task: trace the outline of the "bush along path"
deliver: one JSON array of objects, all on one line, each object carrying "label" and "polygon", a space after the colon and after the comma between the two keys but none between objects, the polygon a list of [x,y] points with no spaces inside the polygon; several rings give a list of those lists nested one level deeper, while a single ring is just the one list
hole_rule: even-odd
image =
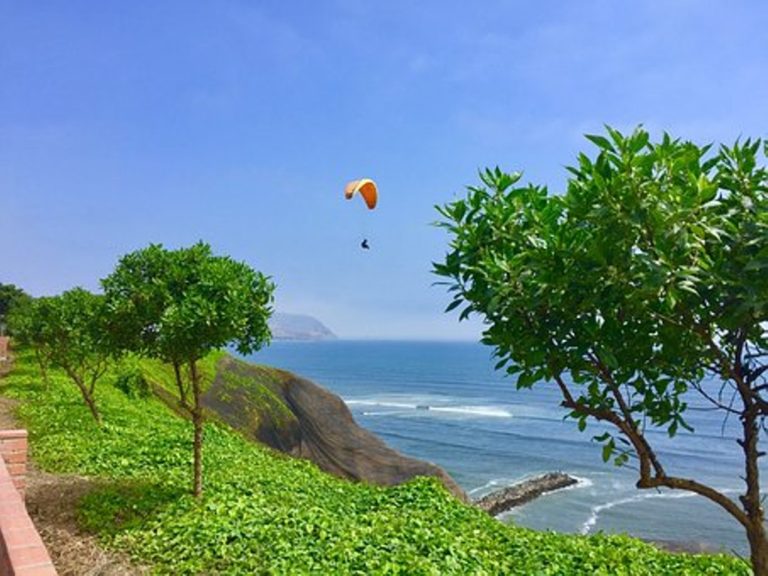
[{"label": "bush along path", "polygon": [[[79,501],[77,519],[80,529],[97,537],[109,549],[120,551],[157,574],[565,574],[569,575],[750,574],[745,562],[728,556],[669,554],[627,536],[577,536],[534,531],[500,523],[481,510],[459,503],[435,479],[419,479],[391,489],[340,480],[323,472],[307,461],[292,459],[249,441],[220,424],[209,422],[204,429],[206,447],[204,459],[207,487],[201,501],[193,498],[190,489],[192,426],[151,395],[137,395],[113,386],[118,374],[114,368],[107,373],[98,393],[104,421],[99,428],[64,375],[51,370],[49,389],[42,385],[31,353],[19,353],[15,370],[0,381],[0,395],[18,399],[17,415],[30,432],[32,456],[41,468],[59,474],[75,474],[89,479],[93,486]],[[201,366],[209,382],[213,362]],[[158,372],[155,363],[147,373]]]}]

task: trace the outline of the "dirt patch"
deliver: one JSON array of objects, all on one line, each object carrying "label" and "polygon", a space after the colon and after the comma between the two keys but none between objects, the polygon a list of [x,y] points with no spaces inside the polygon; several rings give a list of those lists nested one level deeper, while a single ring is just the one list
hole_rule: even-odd
[{"label": "dirt patch", "polygon": [[[60,576],[118,576],[148,574],[149,570],[131,563],[124,555],[102,548],[94,537],[79,531],[76,520],[77,504],[82,497],[98,485],[93,479],[71,475],[56,475],[39,471],[31,461],[28,465],[26,503],[28,511],[44,542]],[[13,414],[18,401],[0,396],[0,429],[11,429],[20,427]]]},{"label": "dirt patch", "polygon": [[76,519],[76,507],[81,498],[97,486],[97,482],[89,478],[71,475],[53,475],[36,470],[28,475],[27,508],[47,547],[60,576],[116,576],[142,574],[147,574],[148,570],[134,565],[124,556],[113,551],[103,549],[94,537],[83,533],[78,529]]},{"label": "dirt patch", "polygon": [[0,396],[0,429],[6,430],[11,429],[15,429],[18,427],[17,422],[13,415],[15,408],[18,404],[18,401],[13,399],[7,398]]}]

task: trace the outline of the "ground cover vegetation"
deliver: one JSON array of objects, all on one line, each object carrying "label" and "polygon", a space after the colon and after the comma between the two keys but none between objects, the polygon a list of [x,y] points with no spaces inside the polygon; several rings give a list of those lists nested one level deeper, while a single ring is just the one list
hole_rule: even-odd
[{"label": "ground cover vegetation", "polygon": [[[341,480],[325,473],[308,461],[293,459],[252,442],[213,420],[205,423],[206,449],[203,455],[206,472],[206,489],[201,499],[195,498],[187,488],[191,458],[188,415],[157,395],[138,392],[148,387],[125,383],[143,380],[150,389],[175,390],[174,367],[156,360],[134,359],[111,364],[100,383],[99,399],[103,422],[99,427],[62,369],[51,368],[48,387],[43,382],[32,349],[17,350],[14,370],[0,381],[0,394],[20,399],[18,415],[30,432],[32,455],[39,465],[51,471],[84,475],[98,479],[98,487],[78,505],[82,529],[99,535],[106,546],[119,549],[160,574],[562,574],[574,575],[612,574],[749,574],[746,563],[733,557],[673,555],[628,537],[599,535],[589,537],[539,532],[504,524],[454,499],[435,479],[421,479],[390,489]],[[221,352],[206,357],[200,362],[201,386],[206,389],[213,377]]]},{"label": "ground cover vegetation", "polygon": [[[768,547],[758,461],[764,455],[759,446],[768,414],[768,175],[765,165],[768,143],[747,140],[716,150],[666,136],[654,144],[642,127],[627,136],[609,127],[605,136],[587,136],[598,148],[594,159],[580,153],[563,195],[550,194],[545,187],[521,184],[521,174],[494,169],[481,172],[481,184],[469,188],[466,197],[438,207],[451,244],[443,262],[434,263],[434,272],[444,278],[454,298],[447,309],[461,308],[460,320],[476,312],[487,322],[482,341],[495,348],[499,368],[515,376],[518,389],[549,382],[560,390],[563,406],[583,431],[589,418],[611,425],[614,430],[594,438],[603,445],[603,459],[637,469],[640,489],[668,488],[695,492],[722,507],[745,528],[755,574],[768,575]],[[737,500],[694,478],[676,476],[664,463],[645,430],[659,427],[673,437],[680,428],[692,429],[686,421],[687,399],[697,393],[712,408],[740,423],[734,449],[743,454],[743,492]]]}]

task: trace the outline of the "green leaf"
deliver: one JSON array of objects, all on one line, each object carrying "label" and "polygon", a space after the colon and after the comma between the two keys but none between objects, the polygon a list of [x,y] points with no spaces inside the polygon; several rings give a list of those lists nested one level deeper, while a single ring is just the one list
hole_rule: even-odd
[{"label": "green leaf", "polygon": [[613,146],[611,142],[606,138],[602,136],[596,135],[588,135],[585,135],[585,139],[586,138],[595,144],[600,148],[604,150],[613,150]]},{"label": "green leaf", "polygon": [[613,454],[615,447],[613,440],[611,440],[605,444],[602,449],[602,456],[603,462],[608,462]]}]

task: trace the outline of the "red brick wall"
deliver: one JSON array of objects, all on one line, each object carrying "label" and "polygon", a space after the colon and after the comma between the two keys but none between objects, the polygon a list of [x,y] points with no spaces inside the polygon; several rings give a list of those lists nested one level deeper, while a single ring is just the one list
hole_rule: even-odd
[{"label": "red brick wall", "polygon": [[7,472],[11,479],[13,484],[23,499],[25,490],[26,467],[27,457],[27,434],[26,430],[0,430],[0,456],[4,461]]},{"label": "red brick wall", "polygon": [[56,576],[56,571],[41,539],[27,512],[23,497],[25,485],[27,446],[27,434],[25,430],[1,430],[0,435],[0,576]]}]

